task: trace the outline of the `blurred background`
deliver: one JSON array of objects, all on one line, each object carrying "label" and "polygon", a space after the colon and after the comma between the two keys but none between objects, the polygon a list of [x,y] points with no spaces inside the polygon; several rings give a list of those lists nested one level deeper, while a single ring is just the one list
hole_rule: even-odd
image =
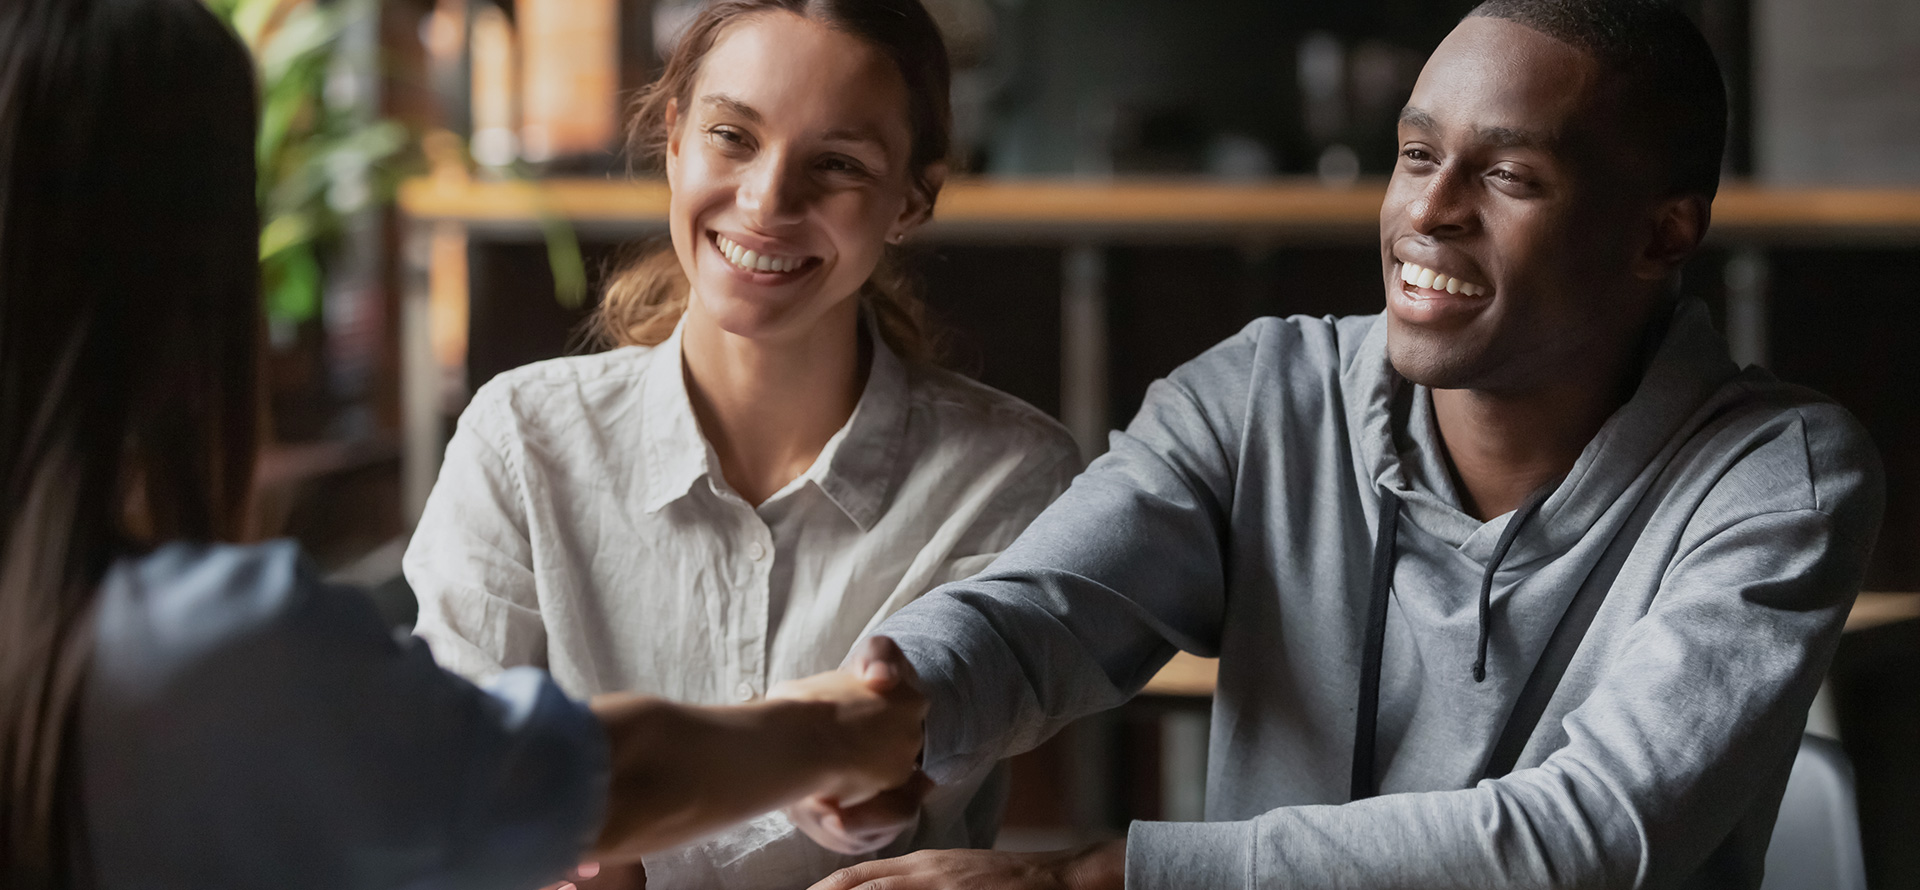
[{"label": "blurred background", "polygon": [[[665,187],[631,170],[621,151],[624,103],[650,79],[700,0],[208,0],[256,51],[264,100],[260,138],[264,309],[269,320],[271,429],[258,484],[257,532],[297,537],[338,576],[371,588],[396,627],[411,624],[413,603],[397,571],[409,526],[432,483],[446,435],[470,393],[498,371],[584,348],[581,327],[608,272],[664,227]],[[1367,314],[1380,309],[1377,207],[1394,155],[1394,119],[1428,53],[1473,3],[1406,0],[924,0],[944,28],[957,68],[953,97],[964,169],[911,258],[933,311],[948,332],[954,366],[1062,418],[1091,457],[1134,412],[1148,383],[1261,314]],[[1734,121],[1711,243],[1685,271],[1684,288],[1711,306],[1738,357],[1836,397],[1868,425],[1889,471],[1889,508],[1866,588],[1809,728],[1839,739],[1855,767],[1867,869],[1874,888],[1920,886],[1920,554],[1920,120],[1920,5],[1908,0],[1683,0],[1714,45],[1730,81]],[[1128,709],[1084,723],[1018,761],[1004,844],[1045,848],[1120,832],[1131,818],[1200,818],[1211,673],[1206,663],[1182,660]]]}]

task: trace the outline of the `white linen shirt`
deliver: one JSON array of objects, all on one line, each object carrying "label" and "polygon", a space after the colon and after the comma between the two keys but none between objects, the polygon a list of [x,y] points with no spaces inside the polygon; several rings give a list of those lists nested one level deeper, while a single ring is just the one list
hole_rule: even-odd
[{"label": "white linen shirt", "polygon": [[[772,684],[834,668],[873,626],[926,591],[984,569],[1069,482],[1079,468],[1078,452],[1062,426],[1023,402],[952,373],[904,365],[875,335],[868,381],[854,412],[808,470],[755,509],[731,489],[698,425],[685,387],[679,330],[662,344],[540,362],[501,375],[481,388],[462,416],[403,566],[421,606],[416,630],[444,667],[479,681],[517,664],[544,667],[573,696],[624,690],[700,704],[737,703],[761,697]],[[856,860],[818,848],[776,812],[731,832],[648,858],[649,881],[656,887],[800,888]],[[971,846],[989,842],[999,813],[966,812],[983,775],[930,798],[917,831],[891,848]]]}]

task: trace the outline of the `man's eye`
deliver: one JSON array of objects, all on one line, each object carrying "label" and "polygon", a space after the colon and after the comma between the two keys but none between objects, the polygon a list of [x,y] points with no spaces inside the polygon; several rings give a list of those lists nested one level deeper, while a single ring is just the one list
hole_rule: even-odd
[{"label": "man's eye", "polygon": [[1423,149],[1410,147],[1403,150],[1401,153],[1404,158],[1410,161],[1417,162],[1428,162],[1432,160],[1432,155]]}]

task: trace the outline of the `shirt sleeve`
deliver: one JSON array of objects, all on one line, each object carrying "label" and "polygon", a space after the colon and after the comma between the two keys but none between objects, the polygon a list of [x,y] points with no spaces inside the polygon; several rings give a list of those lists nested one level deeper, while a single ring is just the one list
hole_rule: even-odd
[{"label": "shirt sleeve", "polygon": [[1712,866],[1706,859],[1742,819],[1773,820],[1777,799],[1761,800],[1760,789],[1778,787],[1857,587],[1877,514],[1877,498],[1855,490],[1836,513],[1808,510],[1761,514],[1732,524],[1676,562],[1649,611],[1625,636],[1593,692],[1562,721],[1569,741],[1539,764],[1464,790],[1388,795],[1345,805],[1287,807],[1244,822],[1202,824],[1136,823],[1128,835],[1128,888],[1207,886],[1284,887],[1671,887]]},{"label": "shirt sleeve", "polygon": [[396,887],[524,888],[549,883],[580,859],[604,817],[608,762],[605,732],[593,714],[532,668],[508,671],[482,689],[436,667],[423,646],[391,637],[363,595],[319,585],[287,545],[158,555],[186,568],[143,562],[139,570],[117,572],[103,589],[95,659],[83,711],[83,783],[90,852],[103,886],[349,888]]},{"label": "shirt sleeve", "polygon": [[526,507],[518,469],[491,433],[510,409],[500,388],[483,388],[463,415],[448,446],[440,474],[403,560],[403,570],[420,606],[414,633],[428,644],[440,665],[470,679],[484,680],[513,665],[547,666],[546,633],[540,610]]},{"label": "shirt sleeve", "polygon": [[1082,466],[1077,448],[1064,429],[1034,425],[1038,428],[1030,434],[1031,441],[1018,448],[1022,464],[991,497],[991,504],[981,511],[980,531],[961,536],[976,539],[978,545],[969,552],[954,555],[940,564],[926,590],[974,576],[992,565],[1040,514],[1066,491]]}]

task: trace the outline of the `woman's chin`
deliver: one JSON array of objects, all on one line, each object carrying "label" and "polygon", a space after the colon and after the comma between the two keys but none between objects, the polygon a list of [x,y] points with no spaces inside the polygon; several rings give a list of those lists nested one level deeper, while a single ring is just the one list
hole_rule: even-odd
[{"label": "woman's chin", "polygon": [[731,288],[723,286],[702,290],[696,298],[699,307],[690,313],[701,315],[717,329],[733,336],[755,341],[771,343],[809,336],[822,324],[837,321],[835,309],[840,300],[824,307],[806,294],[789,293],[771,293],[765,288]]}]

